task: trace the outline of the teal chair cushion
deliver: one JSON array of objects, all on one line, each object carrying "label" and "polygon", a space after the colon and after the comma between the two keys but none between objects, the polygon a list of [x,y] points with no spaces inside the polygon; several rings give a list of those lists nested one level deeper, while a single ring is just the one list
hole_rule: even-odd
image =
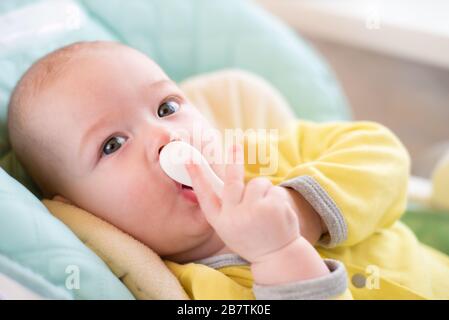
[{"label": "teal chair cushion", "polygon": [[[46,299],[70,300],[74,297],[66,291],[66,290],[56,286],[45,279],[40,275],[35,273],[3,255],[0,255],[0,276],[3,275],[23,286],[27,288],[41,298]],[[0,300],[2,297],[2,292],[0,292]]]},{"label": "teal chair cushion", "polygon": [[133,297],[124,285],[112,273],[100,258],[90,250],[64,225],[50,214],[42,203],[22,185],[8,175],[4,170],[0,169],[0,253],[21,265],[40,275],[45,279],[68,293],[76,299],[132,299]]},{"label": "teal chair cushion", "polygon": [[285,97],[299,117],[320,121],[348,119],[350,115],[344,98],[332,73],[313,49],[279,21],[252,3],[244,0],[213,1],[209,0],[57,0],[10,0],[0,2],[0,164],[3,169],[0,173],[0,252],[8,257],[39,274],[55,285],[63,287],[67,275],[65,271],[68,265],[79,266],[81,273],[81,289],[70,292],[76,298],[132,298],[129,292],[96,255],[81,243],[69,230],[50,214],[38,199],[40,195],[39,191],[24,171],[11,151],[8,140],[6,123],[8,99],[14,86],[22,74],[36,59],[57,48],[76,41],[87,40],[116,40],[137,48],[150,56],[176,81],[181,81],[190,76],[224,68],[241,68],[260,75],[272,83]]}]

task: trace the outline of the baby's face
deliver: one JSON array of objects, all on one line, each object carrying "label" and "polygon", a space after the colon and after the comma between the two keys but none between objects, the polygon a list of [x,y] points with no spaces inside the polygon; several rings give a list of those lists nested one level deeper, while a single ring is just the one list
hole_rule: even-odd
[{"label": "baby's face", "polygon": [[[66,70],[64,76],[38,97],[38,103],[46,107],[35,119],[41,124],[46,143],[51,143],[59,184],[59,194],[74,204],[104,219],[148,245],[161,255],[168,255],[186,250],[209,238],[213,231],[201,212],[197,201],[188,198],[175,182],[165,175],[158,162],[159,150],[181,131],[192,133],[193,125],[204,130],[213,129],[201,114],[192,106],[188,105],[185,96],[154,62],[134,50],[124,48],[84,58]],[[222,177],[222,166],[213,165],[214,170]]]}]

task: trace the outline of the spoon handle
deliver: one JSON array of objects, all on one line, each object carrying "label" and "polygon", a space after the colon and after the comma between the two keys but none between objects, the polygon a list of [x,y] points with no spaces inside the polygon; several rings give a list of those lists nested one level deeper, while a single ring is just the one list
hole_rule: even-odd
[{"label": "spoon handle", "polygon": [[208,164],[205,164],[200,167],[205,168],[204,172],[207,179],[208,179],[212,186],[213,190],[217,196],[221,198],[223,190],[224,184],[224,183],[216,174],[211,168]]}]

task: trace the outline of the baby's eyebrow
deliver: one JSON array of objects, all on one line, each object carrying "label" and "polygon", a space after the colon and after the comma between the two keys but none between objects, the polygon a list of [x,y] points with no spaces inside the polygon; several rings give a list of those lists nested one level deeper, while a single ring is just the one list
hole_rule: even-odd
[{"label": "baby's eyebrow", "polygon": [[160,90],[163,88],[167,88],[178,89],[178,88],[174,82],[170,79],[169,78],[165,78],[160,80],[159,80],[152,83],[148,85],[143,87],[143,89],[147,92],[149,92],[151,88],[151,90]]}]

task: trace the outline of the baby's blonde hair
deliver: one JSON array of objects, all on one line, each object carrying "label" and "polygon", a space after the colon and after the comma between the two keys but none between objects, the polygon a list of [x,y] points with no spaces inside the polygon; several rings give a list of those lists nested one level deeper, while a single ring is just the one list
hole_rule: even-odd
[{"label": "baby's blonde hair", "polygon": [[33,114],[46,106],[41,106],[35,105],[34,100],[38,95],[61,77],[66,69],[79,58],[93,52],[97,52],[103,49],[110,49],[124,46],[116,42],[102,41],[86,42],[79,42],[68,45],[51,52],[38,60],[25,72],[16,85],[12,93],[8,107],[8,124],[9,140],[18,160],[40,189],[44,197],[51,198],[55,193],[56,189],[55,176],[55,172],[52,164],[58,160],[56,154],[52,153],[48,145],[49,141],[44,142],[39,137],[38,129],[32,127]]}]

